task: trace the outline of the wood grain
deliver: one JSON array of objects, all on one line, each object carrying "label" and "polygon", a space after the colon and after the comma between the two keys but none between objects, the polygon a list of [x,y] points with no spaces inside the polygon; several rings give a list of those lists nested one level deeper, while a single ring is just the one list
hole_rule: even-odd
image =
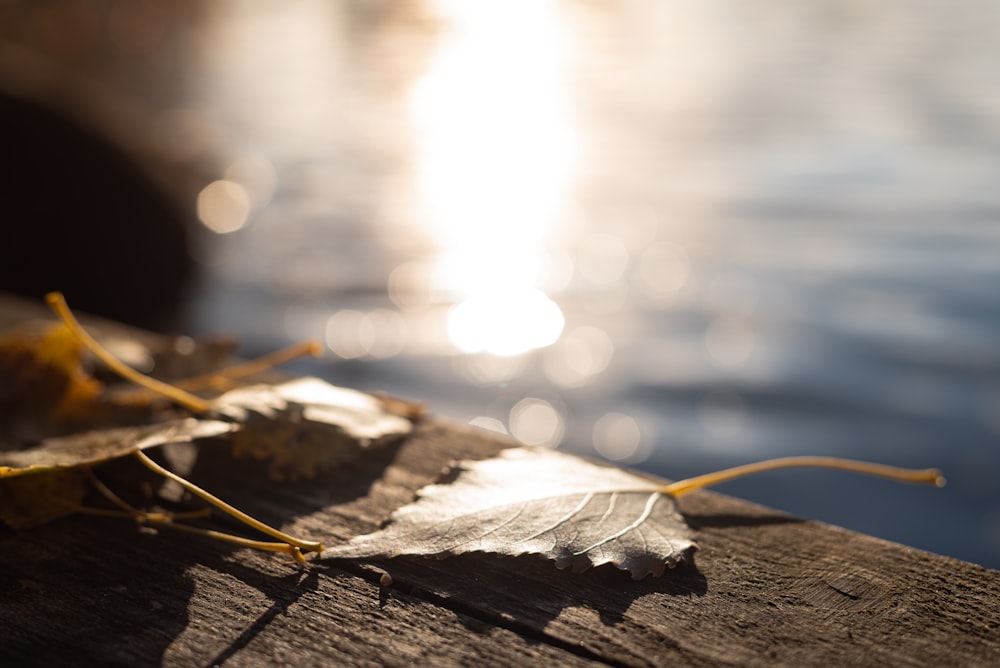
[{"label": "wood grain", "polygon": [[[640,583],[610,566],[579,574],[559,571],[542,558],[471,555],[448,559],[399,558],[376,564],[314,562],[302,568],[283,557],[267,555],[164,529],[156,533],[122,520],[78,516],[25,532],[0,528],[0,659],[2,665],[131,665],[546,665],[1000,665],[1000,573],[773,511],[714,493],[697,492],[680,499],[680,507],[697,532],[700,548],[693,563]],[[372,530],[455,459],[488,457],[513,443],[488,433],[431,417],[404,442],[321,479],[289,485],[273,484],[258,464],[231,461],[224,444],[199,449],[188,477],[246,511],[290,531],[332,544]],[[101,471],[101,477],[123,492],[154,481],[139,464],[124,460]],[[392,586],[379,585],[382,569],[392,574]]]}]

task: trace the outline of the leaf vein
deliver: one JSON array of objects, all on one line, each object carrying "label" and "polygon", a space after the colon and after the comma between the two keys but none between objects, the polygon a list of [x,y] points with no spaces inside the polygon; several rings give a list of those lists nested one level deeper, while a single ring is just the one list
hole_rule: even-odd
[{"label": "leaf vein", "polygon": [[643,511],[637,519],[630,524],[619,531],[578,552],[574,553],[574,556],[584,555],[597,548],[614,541],[641,526],[649,517],[655,504],[661,495],[657,492],[653,492],[647,500]]},{"label": "leaf vein", "polygon": [[544,528],[532,535],[517,541],[519,543],[527,542],[535,539],[547,533],[554,531],[559,527],[567,523],[580,513],[593,498],[595,493],[587,493],[579,504],[561,518],[549,526]]}]

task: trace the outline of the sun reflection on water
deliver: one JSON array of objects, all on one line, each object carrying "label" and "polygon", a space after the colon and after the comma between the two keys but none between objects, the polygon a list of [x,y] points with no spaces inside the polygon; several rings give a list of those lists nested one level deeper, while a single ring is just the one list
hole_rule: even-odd
[{"label": "sun reflection on water", "polygon": [[433,246],[434,259],[429,278],[432,293],[456,304],[447,317],[450,341],[461,351],[513,355],[554,343],[562,332],[563,316],[558,306],[544,292],[551,277],[547,247],[563,212],[572,178],[578,139],[569,111],[567,79],[562,66],[568,44],[553,3],[520,0],[502,3],[439,2],[437,7],[446,26],[440,49],[412,91],[411,112],[418,142],[416,163],[419,192],[424,209],[423,221]]}]

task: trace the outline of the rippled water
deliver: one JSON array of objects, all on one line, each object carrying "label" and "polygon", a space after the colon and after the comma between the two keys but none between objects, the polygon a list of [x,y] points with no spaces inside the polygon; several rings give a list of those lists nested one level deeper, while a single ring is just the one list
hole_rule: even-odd
[{"label": "rippled water", "polygon": [[983,2],[789,2],[525,2],[384,4],[348,9],[319,1],[282,4],[219,3],[196,31],[187,116],[209,132],[224,166],[198,202],[206,233],[192,251],[206,267],[188,313],[194,331],[236,330],[252,354],[309,336],[326,338],[328,355],[302,368],[341,383],[417,397],[437,413],[676,478],[743,462],[791,454],[829,454],[945,470],[950,485],[941,491],[816,471],[778,472],[726,485],[721,491],[925,549],[1000,568],[1000,122],[1000,9]]}]

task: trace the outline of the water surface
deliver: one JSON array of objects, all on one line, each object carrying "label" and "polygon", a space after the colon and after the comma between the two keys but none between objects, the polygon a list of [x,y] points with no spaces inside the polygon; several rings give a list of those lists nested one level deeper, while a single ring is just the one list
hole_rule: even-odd
[{"label": "water surface", "polygon": [[185,112],[210,134],[221,168],[198,202],[207,230],[191,250],[205,268],[188,313],[194,331],[237,331],[252,354],[301,338],[324,337],[327,357],[302,369],[344,384],[420,398],[436,413],[675,478],[768,457],[803,454],[839,455],[915,467],[940,466],[950,481],[944,490],[906,486],[830,472],[778,472],[726,485],[721,491],[888,539],[1000,568],[1000,207],[1000,9],[983,2],[669,2],[526,2],[426,2],[365,5],[218,3],[195,30]]}]

